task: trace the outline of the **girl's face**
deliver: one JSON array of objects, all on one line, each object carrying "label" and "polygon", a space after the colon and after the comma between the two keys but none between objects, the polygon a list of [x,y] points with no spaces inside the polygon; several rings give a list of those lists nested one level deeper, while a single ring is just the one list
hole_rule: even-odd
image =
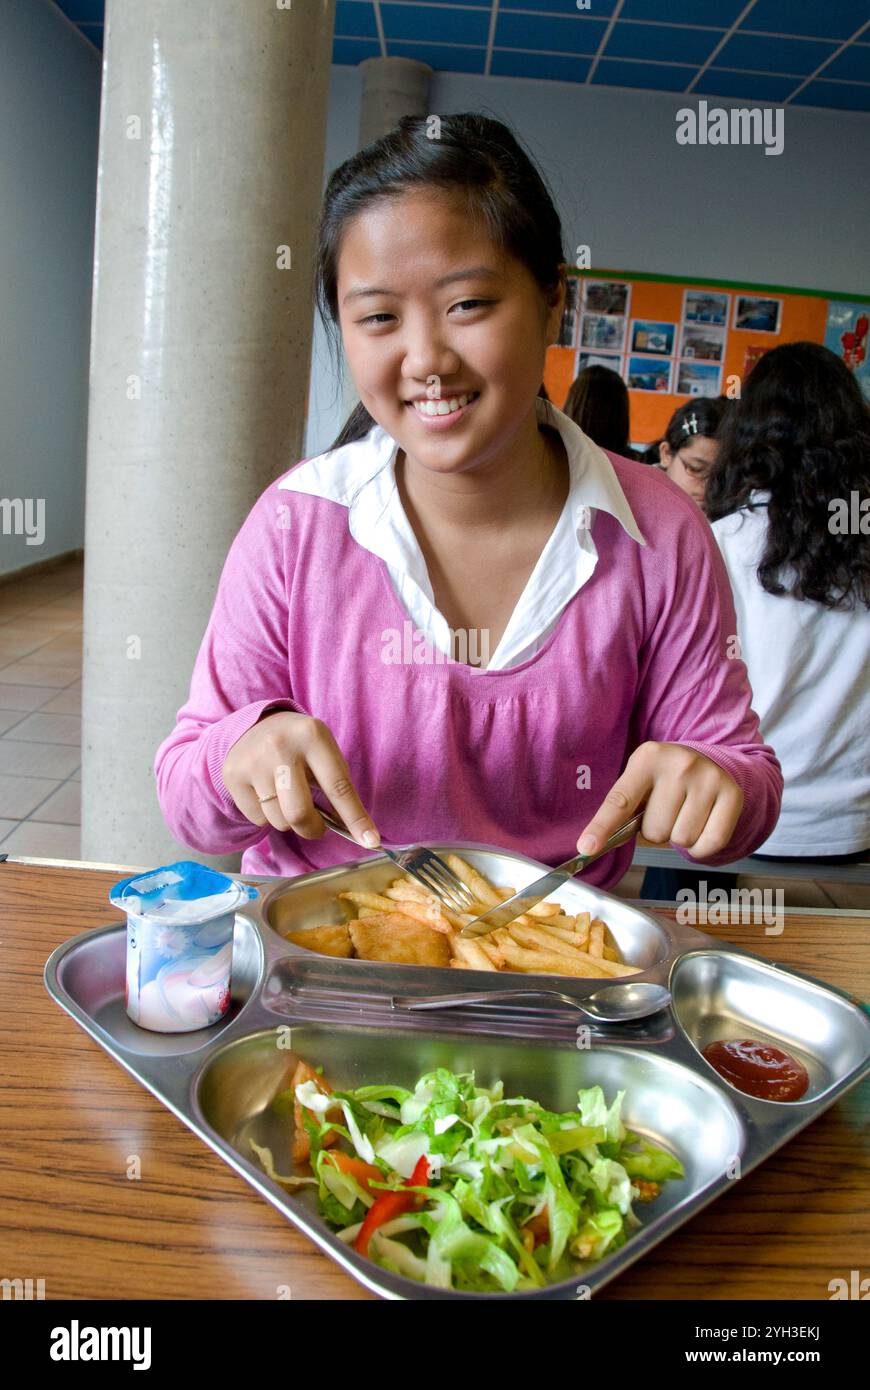
[{"label": "girl's face", "polygon": [[501,256],[482,230],[476,231],[457,197],[416,191],[377,202],[350,222],[341,244],[337,284],[340,325],[349,366],[363,405],[414,462],[440,473],[462,473],[486,463],[497,465],[520,434],[538,438],[534,401],[542,379],[546,347],[558,337],[565,291],[562,282],[547,301],[526,266],[511,256]]},{"label": "girl's face", "polygon": [[672,451],[666,440],[660,444],[660,462],[668,476],[699,505],[703,505],[707,478],[718,456],[719,444],[716,439],[698,434],[677,451]]}]

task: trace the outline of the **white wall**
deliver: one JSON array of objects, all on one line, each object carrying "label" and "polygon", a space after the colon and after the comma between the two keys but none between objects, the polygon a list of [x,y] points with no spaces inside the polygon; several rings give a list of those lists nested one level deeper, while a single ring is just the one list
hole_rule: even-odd
[{"label": "white wall", "polygon": [[0,14],[0,499],[44,499],[44,538],[41,544],[29,544],[25,534],[6,531],[0,513],[0,575],[83,546],[89,343],[101,64],[99,52],[46,0],[4,0]]},{"label": "white wall", "polygon": [[[675,142],[676,112],[697,98],[513,79],[444,75],[433,80],[431,109],[439,113],[478,109],[511,125],[539,163],[554,194],[563,222],[566,250],[588,243],[593,266],[694,278],[700,277],[857,293],[868,291],[868,227],[870,223],[870,116],[789,107],[784,114],[784,150],[779,156],[769,156],[758,146],[680,146]],[[334,70],[327,157],[346,157],[358,112],[359,84],[356,72],[340,67]],[[341,424],[341,410],[328,408],[335,395],[330,381],[313,381],[305,455],[314,455],[330,445]],[[318,324],[314,350],[322,362],[323,336]],[[711,105],[749,105],[706,98]]]}]

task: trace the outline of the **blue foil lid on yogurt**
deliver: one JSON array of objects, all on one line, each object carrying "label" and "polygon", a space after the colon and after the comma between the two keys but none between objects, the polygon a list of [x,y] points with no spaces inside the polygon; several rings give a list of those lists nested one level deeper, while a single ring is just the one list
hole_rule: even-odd
[{"label": "blue foil lid on yogurt", "polygon": [[194,861],[181,861],[121,880],[110,889],[109,896],[111,903],[122,911],[146,916],[169,925],[201,923],[235,910],[258,895],[259,890],[253,886],[239,883],[229,876]]}]

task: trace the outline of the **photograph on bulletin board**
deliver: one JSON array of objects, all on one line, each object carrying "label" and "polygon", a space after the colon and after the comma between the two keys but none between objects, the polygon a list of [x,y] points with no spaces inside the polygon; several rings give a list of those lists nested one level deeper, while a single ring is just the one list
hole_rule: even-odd
[{"label": "photograph on bulletin board", "polygon": [[676,325],[672,323],[640,320],[633,320],[630,347],[631,353],[654,354],[669,357],[673,355],[676,332]]},{"label": "photograph on bulletin board", "polygon": [[685,290],[683,314],[683,322],[705,324],[726,325],[728,320],[729,298],[727,294],[713,292],[697,289]]},{"label": "photograph on bulletin board", "polygon": [[620,316],[584,313],[581,325],[581,347],[588,349],[610,350],[620,352],[624,345],[626,319]]},{"label": "photograph on bulletin board", "polygon": [[733,329],[778,334],[780,329],[782,310],[782,299],[757,298],[748,296],[735,296]]},{"label": "photograph on bulletin board", "polygon": [[576,369],[578,374],[588,367],[599,366],[615,371],[618,375],[622,375],[622,360],[619,355],[599,354],[581,351],[578,355]]},{"label": "photograph on bulletin board", "polygon": [[726,331],[724,327],[688,324],[683,326],[680,353],[682,358],[714,362],[722,362],[725,353]]},{"label": "photograph on bulletin board", "polygon": [[629,357],[626,370],[626,381],[630,390],[664,393],[670,391],[671,363],[670,359],[658,359],[650,357]]},{"label": "photograph on bulletin board", "polygon": [[627,316],[630,302],[630,286],[628,282],[600,280],[585,280],[584,306],[585,312]]},{"label": "photograph on bulletin board", "polygon": [[694,396],[718,396],[721,392],[721,368],[717,365],[700,362],[681,361],[678,365],[677,378],[675,389],[676,394]]}]

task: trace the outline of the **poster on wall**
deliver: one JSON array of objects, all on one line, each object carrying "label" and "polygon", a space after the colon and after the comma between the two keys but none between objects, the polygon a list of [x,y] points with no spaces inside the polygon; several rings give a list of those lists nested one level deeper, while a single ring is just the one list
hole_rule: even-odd
[{"label": "poster on wall", "polygon": [[644,320],[632,320],[630,352],[669,356],[673,355],[676,333],[676,325],[672,323]]},{"label": "poster on wall", "polygon": [[683,326],[680,356],[687,359],[715,362],[720,362],[724,359],[726,334],[724,326],[687,324]]},{"label": "poster on wall", "polygon": [[870,327],[870,304],[829,301],[824,345],[842,359],[856,377],[866,398],[870,401],[870,359],[868,355],[868,331]]},{"label": "poster on wall", "polygon": [[737,330],[778,334],[780,330],[782,307],[782,300],[737,295],[735,299],[733,328]]},{"label": "poster on wall", "polygon": [[760,359],[769,349],[759,345],[750,345],[745,349],[743,376],[744,380],[747,378],[754,367]]},{"label": "poster on wall", "polygon": [[586,312],[582,318],[581,331],[581,347],[588,349],[608,350],[621,353],[624,343],[626,319],[621,316],[606,315]]},{"label": "poster on wall", "polygon": [[631,356],[627,359],[626,382],[630,390],[664,393],[670,392],[670,383],[672,363],[669,359],[658,359],[653,357]]},{"label": "poster on wall", "polygon": [[617,373],[617,375],[622,375],[621,364],[621,359],[618,355],[600,354],[582,351],[578,353],[576,365],[576,375],[587,367],[598,366],[604,367]]},{"label": "poster on wall", "polygon": [[698,289],[689,289],[684,292],[683,319],[685,323],[709,324],[726,326],[728,321],[729,299],[728,294]]},{"label": "poster on wall", "polygon": [[627,316],[630,296],[630,286],[628,282],[592,280],[587,279],[584,283],[584,306],[587,313],[596,313]]},{"label": "poster on wall", "polygon": [[692,396],[702,396],[717,397],[721,392],[721,368],[717,365],[700,362],[682,361],[678,364],[676,394]]}]

